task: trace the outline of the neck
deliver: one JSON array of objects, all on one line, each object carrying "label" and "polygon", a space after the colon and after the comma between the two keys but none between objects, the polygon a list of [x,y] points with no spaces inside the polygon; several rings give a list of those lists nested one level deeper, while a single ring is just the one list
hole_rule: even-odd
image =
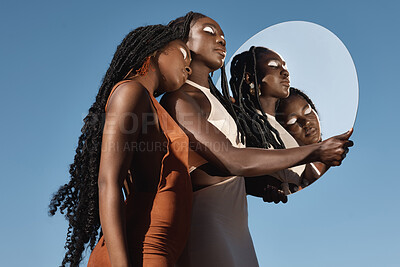
[{"label": "neck", "polygon": [[143,88],[144,86],[148,92],[152,95],[154,95],[154,93],[159,87],[159,80],[161,79],[160,76],[153,66],[154,65],[150,64],[148,72],[144,75],[143,76],[139,75],[132,78],[130,79],[135,80],[141,84],[142,84]]},{"label": "neck", "polygon": [[278,100],[278,98],[268,96],[264,96],[262,95],[259,97],[261,106],[264,111],[265,112],[273,116],[275,116],[275,107],[276,103]]},{"label": "neck", "polygon": [[210,69],[203,64],[199,64],[195,61],[192,61],[192,62],[190,66],[192,70],[192,74],[188,77],[188,79],[198,84],[207,88],[209,88],[208,79],[209,74],[211,71]]}]

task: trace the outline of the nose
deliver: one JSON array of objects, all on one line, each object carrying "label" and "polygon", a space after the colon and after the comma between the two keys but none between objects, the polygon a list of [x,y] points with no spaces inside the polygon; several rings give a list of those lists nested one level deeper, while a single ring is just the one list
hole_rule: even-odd
[{"label": "nose", "polygon": [[302,118],[298,118],[299,124],[300,122],[301,127],[305,128],[309,127],[310,123],[310,122],[307,118],[303,117]]},{"label": "nose", "polygon": [[222,36],[217,36],[217,43],[218,43],[223,46],[225,47],[226,46],[226,42],[223,36],[221,35]]},{"label": "nose", "polygon": [[286,78],[290,77],[289,76],[289,73],[287,69],[282,69],[281,74]]},{"label": "nose", "polygon": [[190,75],[192,74],[192,70],[188,65],[186,68],[185,66],[185,70],[189,76]]}]

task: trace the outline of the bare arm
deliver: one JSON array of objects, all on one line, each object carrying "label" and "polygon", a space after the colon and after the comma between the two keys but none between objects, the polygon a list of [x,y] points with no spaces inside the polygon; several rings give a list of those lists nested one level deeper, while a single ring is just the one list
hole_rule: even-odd
[{"label": "bare arm", "polygon": [[[277,203],[281,202],[286,203],[288,198],[283,197],[279,189],[281,186],[281,181],[271,176],[262,176],[258,177],[250,177],[252,178],[245,177],[246,183],[246,193],[255,196],[262,197],[265,202],[273,202]],[[328,171],[331,166],[325,164],[321,162],[313,162],[307,164],[303,173],[302,174],[301,188],[304,188],[310,185],[320,178],[324,173]],[[354,142],[350,141],[344,145],[345,152],[341,155],[343,160],[349,150],[348,146],[352,146]],[[290,188],[291,192],[296,192],[298,189],[297,185],[296,187]],[[349,134],[354,130],[352,128]],[[341,138],[338,135],[337,138]]]},{"label": "bare arm", "polygon": [[198,153],[208,161],[231,175],[238,175],[250,177],[268,174],[297,165],[316,161],[320,161],[332,165],[340,165],[344,151],[343,147],[349,136],[338,138],[332,138],[320,143],[296,148],[277,150],[269,150],[257,148],[239,148],[233,147],[228,139],[218,129],[208,122],[199,105],[193,98],[181,90],[163,97],[162,103],[166,109],[177,122],[189,137],[191,147]]},{"label": "bare arm", "polygon": [[[303,188],[310,185],[317,180],[325,173],[328,171],[331,166],[321,162],[314,162],[306,165],[305,171],[303,173]],[[349,147],[353,145],[353,141],[350,141],[344,145],[344,152],[342,155],[342,160],[345,158],[349,150]],[[351,128],[350,133],[354,132]]]},{"label": "bare arm", "polygon": [[305,169],[302,175],[302,187],[304,188],[310,185],[320,178],[320,177],[331,167],[321,162],[314,162],[306,165]]},{"label": "bare arm", "polygon": [[99,203],[100,219],[105,240],[107,244],[107,248],[112,266],[130,266],[130,261],[127,246],[124,207],[124,201],[122,193],[123,183],[131,163],[133,151],[123,149],[126,143],[135,142],[138,138],[140,130],[141,121],[141,115],[146,109],[149,103],[143,99],[148,99],[144,88],[133,82],[121,85],[111,97],[108,106],[103,134],[98,184],[99,186]]}]

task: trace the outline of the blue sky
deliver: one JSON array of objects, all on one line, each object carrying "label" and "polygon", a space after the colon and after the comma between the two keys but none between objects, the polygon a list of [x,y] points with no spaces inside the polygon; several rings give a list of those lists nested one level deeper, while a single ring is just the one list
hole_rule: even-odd
[{"label": "blue sky", "polygon": [[400,40],[398,32],[400,4],[393,1],[274,1],[250,1],[235,3],[231,1],[164,2],[158,1],[52,1],[1,1],[0,6],[0,45],[1,123],[0,142],[2,150],[0,161],[2,173],[0,183],[1,238],[0,253],[3,266],[57,266],[62,260],[67,225],[62,216],[47,217],[47,206],[52,193],[68,180],[68,166],[72,162],[83,119],[93,101],[101,81],[117,45],[126,33],[136,27],[148,24],[164,23],[191,10],[202,12],[219,22],[227,38],[228,59],[248,38],[266,27],[285,21],[300,20],[314,22],[330,30],[340,38],[350,52],[357,68],[360,90],[359,110],[353,137],[355,144],[342,166],[331,170],[311,188],[293,195],[285,205],[266,204],[257,199],[249,198],[249,220],[260,266],[398,266],[398,254],[400,250],[400,231],[399,198],[397,194],[400,184],[397,170],[399,145],[396,139],[400,130],[396,114],[400,95],[397,84]]}]

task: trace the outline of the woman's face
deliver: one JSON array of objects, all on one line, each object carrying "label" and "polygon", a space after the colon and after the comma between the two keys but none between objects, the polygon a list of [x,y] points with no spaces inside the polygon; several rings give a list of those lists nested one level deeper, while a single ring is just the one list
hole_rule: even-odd
[{"label": "woman's face", "polygon": [[192,53],[193,64],[204,63],[211,71],[215,71],[223,66],[226,55],[226,44],[224,34],[218,23],[212,19],[208,17],[204,17],[199,19],[191,26],[187,43],[186,43]]},{"label": "woman's face", "polygon": [[174,91],[180,88],[186,81],[188,77],[191,73],[190,65],[191,59],[190,51],[183,41],[179,40],[174,40],[167,45],[159,54],[157,63],[160,73],[161,77],[160,88],[163,92],[169,92]]},{"label": "woman's face", "polygon": [[290,95],[287,99],[281,100],[276,116],[277,119],[286,130],[295,138],[299,145],[306,145],[316,143],[321,140],[321,135],[320,124],[319,119],[317,114],[311,107],[304,98],[298,95]]},{"label": "woman's face", "polygon": [[289,93],[290,83],[289,77],[289,73],[286,66],[286,63],[278,53],[271,51],[260,54],[257,59],[257,68],[260,90],[262,96],[269,97],[280,98],[284,98],[288,97]]}]

